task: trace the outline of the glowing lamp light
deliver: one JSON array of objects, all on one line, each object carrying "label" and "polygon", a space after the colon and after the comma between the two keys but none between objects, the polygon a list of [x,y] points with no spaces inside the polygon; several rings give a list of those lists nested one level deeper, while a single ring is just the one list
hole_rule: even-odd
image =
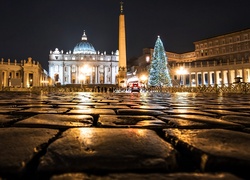
[{"label": "glowing lamp light", "polygon": [[142,81],[146,81],[147,80],[147,76],[146,75],[142,75],[141,78]]},{"label": "glowing lamp light", "polygon": [[188,73],[188,72],[185,68],[181,67],[176,71],[178,73],[176,74],[183,75]]}]

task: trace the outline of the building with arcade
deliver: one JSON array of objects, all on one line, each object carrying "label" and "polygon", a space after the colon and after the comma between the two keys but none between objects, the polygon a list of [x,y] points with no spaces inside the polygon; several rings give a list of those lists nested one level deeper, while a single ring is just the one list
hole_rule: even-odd
[{"label": "building with arcade", "polygon": [[[250,29],[246,29],[240,31],[234,32],[213,37],[194,42],[195,51],[180,54],[166,51],[166,53],[168,60],[168,66],[170,69],[171,77],[173,81],[173,84],[178,85],[193,87],[201,86],[228,85],[239,82],[243,82],[250,83]],[[135,60],[134,64],[137,71],[138,76],[147,75],[148,70],[151,60],[153,52],[153,48],[143,48],[143,54],[139,58]]]}]

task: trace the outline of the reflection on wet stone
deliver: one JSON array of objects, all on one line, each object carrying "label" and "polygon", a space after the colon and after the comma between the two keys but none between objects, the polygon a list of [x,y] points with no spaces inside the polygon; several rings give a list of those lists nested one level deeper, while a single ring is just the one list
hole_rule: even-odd
[{"label": "reflection on wet stone", "polygon": [[165,122],[158,119],[152,116],[142,115],[129,115],[131,116],[125,115],[118,115],[114,116],[104,115],[100,115],[98,122],[100,127],[131,127],[129,128],[135,127],[139,128],[140,127],[152,127],[157,128],[161,127],[162,128],[167,127],[167,125]]},{"label": "reflection on wet stone", "polygon": [[0,128],[0,140],[1,138],[0,146],[0,150],[1,154],[0,159],[0,173],[16,173],[24,171],[26,164],[32,159],[34,155],[41,151],[41,146],[46,143],[58,133],[58,130],[52,130],[40,128]]},{"label": "reflection on wet stone", "polygon": [[142,129],[111,129],[89,128],[73,128],[63,133],[62,137],[49,146],[48,150],[45,156],[42,160],[39,166],[39,171],[79,171],[95,169],[115,171],[138,169],[136,170],[158,169],[170,171],[176,168],[176,152],[170,144],[162,140],[154,131]]},{"label": "reflection on wet stone", "polygon": [[56,128],[60,128],[79,127],[89,127],[93,125],[93,117],[89,115],[71,115],[49,114],[39,114],[18,122],[14,125],[16,126],[35,127],[41,127]]},{"label": "reflection on wet stone", "polygon": [[250,167],[250,148],[249,144],[250,140],[250,134],[228,130],[220,129],[193,130],[167,129],[166,129],[166,137],[175,141],[177,146],[182,146],[193,155],[194,159],[201,159],[198,165],[202,171],[209,171],[218,169],[222,171],[231,171],[238,174],[247,174],[249,169],[244,169],[244,167]]}]

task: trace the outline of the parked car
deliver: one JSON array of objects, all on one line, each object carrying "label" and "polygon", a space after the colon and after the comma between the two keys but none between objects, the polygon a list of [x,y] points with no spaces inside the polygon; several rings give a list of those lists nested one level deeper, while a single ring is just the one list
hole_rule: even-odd
[{"label": "parked car", "polygon": [[140,92],[140,88],[139,83],[133,83],[131,87],[131,92]]}]

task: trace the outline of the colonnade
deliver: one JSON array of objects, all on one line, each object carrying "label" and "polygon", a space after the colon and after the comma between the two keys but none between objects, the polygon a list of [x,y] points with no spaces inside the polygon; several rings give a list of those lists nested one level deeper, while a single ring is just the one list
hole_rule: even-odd
[{"label": "colonnade", "polygon": [[6,70],[0,70],[0,83],[1,87],[24,87],[41,86],[43,82],[43,81],[47,79],[46,76],[32,72],[22,72],[22,70],[15,71],[11,70],[10,71]]},{"label": "colonnade", "polygon": [[194,71],[187,69],[186,73],[180,74],[182,73],[177,74],[177,72],[174,76],[174,80],[180,85],[194,87],[206,85],[207,86],[212,85],[212,86],[216,84],[219,85],[227,85],[238,82],[239,79],[242,82],[250,82],[250,68],[243,68],[241,69],[232,69],[234,70],[229,69],[219,70],[198,71]]},{"label": "colonnade", "polygon": [[[77,64],[70,64],[66,65],[66,64],[62,65],[60,64],[52,66],[50,66],[50,76],[54,78],[56,83],[61,83],[62,85],[71,84],[116,84],[116,76],[118,72],[118,68],[117,63],[113,66],[112,63],[108,65],[97,65],[85,64],[87,63],[79,65]],[[55,66],[59,66],[56,69]]]}]

